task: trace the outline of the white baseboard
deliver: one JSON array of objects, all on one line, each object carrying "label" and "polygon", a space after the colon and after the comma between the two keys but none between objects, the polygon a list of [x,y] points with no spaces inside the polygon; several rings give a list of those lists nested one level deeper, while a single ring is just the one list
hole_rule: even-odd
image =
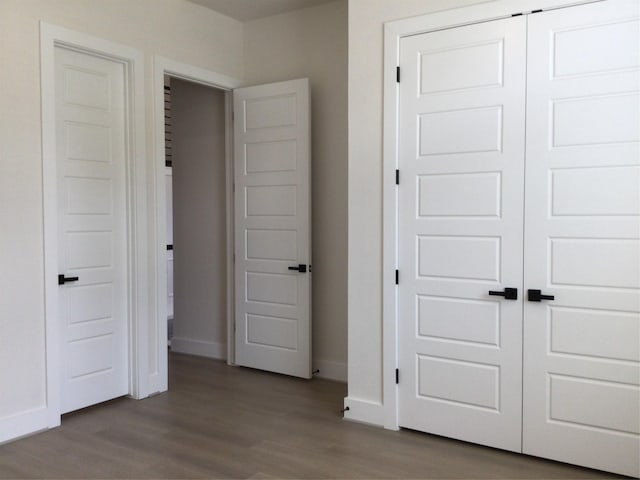
[{"label": "white baseboard", "polygon": [[347,381],[347,366],[346,362],[338,362],[329,360],[317,359],[313,361],[313,371],[320,370],[315,376],[326,379],[338,381],[346,383]]},{"label": "white baseboard", "polygon": [[345,397],[344,402],[344,408],[350,408],[344,411],[344,419],[357,422],[369,424],[382,427],[384,426],[384,409],[382,403],[368,401],[354,398],[352,397]]},{"label": "white baseboard", "polygon": [[50,427],[49,422],[50,413],[45,406],[35,409],[5,417],[0,419],[0,444],[15,440],[19,438],[45,430]]},{"label": "white baseboard", "polygon": [[226,360],[227,356],[227,349],[225,343],[213,342],[177,337],[174,336],[171,340],[171,351],[175,352],[212,358]]}]

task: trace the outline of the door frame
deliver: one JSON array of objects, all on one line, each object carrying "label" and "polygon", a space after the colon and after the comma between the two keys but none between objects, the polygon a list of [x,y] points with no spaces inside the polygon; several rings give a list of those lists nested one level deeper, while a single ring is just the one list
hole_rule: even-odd
[{"label": "door frame", "polygon": [[548,10],[598,2],[602,0],[521,0],[515,6],[513,0],[500,0],[493,2],[439,12],[384,23],[383,100],[383,111],[382,208],[383,212],[382,237],[383,242],[382,255],[382,355],[383,359],[382,390],[382,404],[377,408],[368,410],[365,417],[357,420],[383,425],[387,429],[398,430],[398,387],[396,383],[396,369],[398,365],[398,286],[394,281],[398,260],[398,195],[396,181],[396,171],[398,167],[399,89],[396,70],[399,63],[401,39],[405,37],[482,22],[503,19],[519,13],[527,13],[539,9]]},{"label": "door frame", "polygon": [[150,393],[160,392],[168,390],[167,321],[166,294],[167,290],[166,251],[166,197],[164,173],[165,165],[164,81],[165,75],[225,91],[226,126],[225,147],[225,182],[226,216],[227,302],[227,364],[235,364],[234,309],[234,200],[233,196],[234,168],[233,153],[232,90],[243,85],[241,80],[198,67],[176,61],[160,56],[154,56],[153,89],[154,143],[154,156],[152,170],[154,193],[151,215],[155,218],[156,233],[155,256],[155,280],[156,312],[150,332],[157,332],[149,340],[156,366],[149,371]]},{"label": "door frame", "polygon": [[61,424],[61,359],[59,327],[62,320],[58,315],[59,288],[56,280],[58,273],[58,216],[56,138],[55,77],[55,48],[60,47],[122,64],[125,72],[126,138],[126,157],[125,162],[127,209],[127,285],[128,337],[129,363],[128,368],[129,396],[138,399],[148,396],[148,368],[146,339],[148,338],[147,277],[148,263],[146,257],[147,235],[146,212],[146,164],[144,104],[144,57],[140,51],[109,41],[42,22],[40,26],[40,42],[42,121],[43,214],[46,372],[46,391],[47,427],[52,428]]}]

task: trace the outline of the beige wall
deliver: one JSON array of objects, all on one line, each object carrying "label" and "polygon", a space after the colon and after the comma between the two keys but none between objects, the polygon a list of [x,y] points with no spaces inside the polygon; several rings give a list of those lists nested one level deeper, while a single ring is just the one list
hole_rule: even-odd
[{"label": "beige wall", "polygon": [[[356,419],[373,418],[363,411],[369,406],[374,410],[382,404],[382,185],[381,177],[382,163],[383,80],[382,76],[383,54],[383,24],[388,21],[484,2],[475,0],[349,0],[349,79],[348,96],[349,120],[348,127],[349,137],[348,222],[349,228],[348,259],[348,279],[349,299],[348,306],[349,328],[348,332],[349,370],[348,404],[350,408],[349,416]],[[373,416],[382,417],[378,411]]]},{"label": "beige wall", "polygon": [[245,23],[245,79],[249,85],[305,77],[310,78],[312,119],[312,190],[313,308],[313,357],[314,369],[320,369],[320,376],[346,380],[347,331],[347,0],[340,0],[326,4]]},{"label": "beige wall", "polygon": [[185,1],[180,0],[0,0],[0,273],[0,413],[0,427],[11,421],[9,417],[43,407],[45,400],[45,365],[43,261],[42,164],[41,149],[39,20],[133,47],[144,52],[146,72],[145,82],[148,159],[140,159],[149,163],[152,158],[152,57],[155,53],[181,62],[192,64],[233,77],[243,77],[243,31],[241,23]]},{"label": "beige wall", "polygon": [[173,192],[174,292],[174,313],[172,351],[226,359],[227,288],[226,211],[225,141],[226,137],[226,112],[224,91],[172,78],[171,85]]}]

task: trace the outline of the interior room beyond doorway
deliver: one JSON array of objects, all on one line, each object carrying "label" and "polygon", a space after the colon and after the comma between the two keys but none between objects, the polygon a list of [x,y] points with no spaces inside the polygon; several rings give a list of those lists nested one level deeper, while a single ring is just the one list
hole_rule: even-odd
[{"label": "interior room beyond doorway", "polygon": [[170,342],[172,351],[222,359],[227,359],[227,257],[227,235],[226,168],[225,164],[226,146],[226,91],[167,76],[165,80],[165,137],[166,147],[167,199],[168,307]]}]

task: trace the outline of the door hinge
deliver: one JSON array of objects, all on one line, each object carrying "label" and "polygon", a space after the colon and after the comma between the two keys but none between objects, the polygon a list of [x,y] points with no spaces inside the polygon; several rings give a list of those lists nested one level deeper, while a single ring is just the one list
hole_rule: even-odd
[{"label": "door hinge", "polygon": [[399,283],[399,271],[397,268],[395,271],[395,284],[398,285]]},{"label": "door hinge", "polygon": [[397,83],[400,83],[400,68],[398,65],[396,68],[396,79]]},{"label": "door hinge", "polygon": [[399,178],[400,176],[399,169],[396,169],[395,177],[395,181],[396,185],[399,185]]},{"label": "door hinge", "polygon": [[532,9],[531,14],[539,13],[543,12],[543,9],[538,9],[537,10],[533,10]]},{"label": "door hinge", "polygon": [[399,370],[397,367],[395,370],[395,383],[398,384],[399,384]]},{"label": "door hinge", "polygon": [[519,13],[515,13],[511,15],[512,17],[521,16],[524,14],[521,12]]}]

